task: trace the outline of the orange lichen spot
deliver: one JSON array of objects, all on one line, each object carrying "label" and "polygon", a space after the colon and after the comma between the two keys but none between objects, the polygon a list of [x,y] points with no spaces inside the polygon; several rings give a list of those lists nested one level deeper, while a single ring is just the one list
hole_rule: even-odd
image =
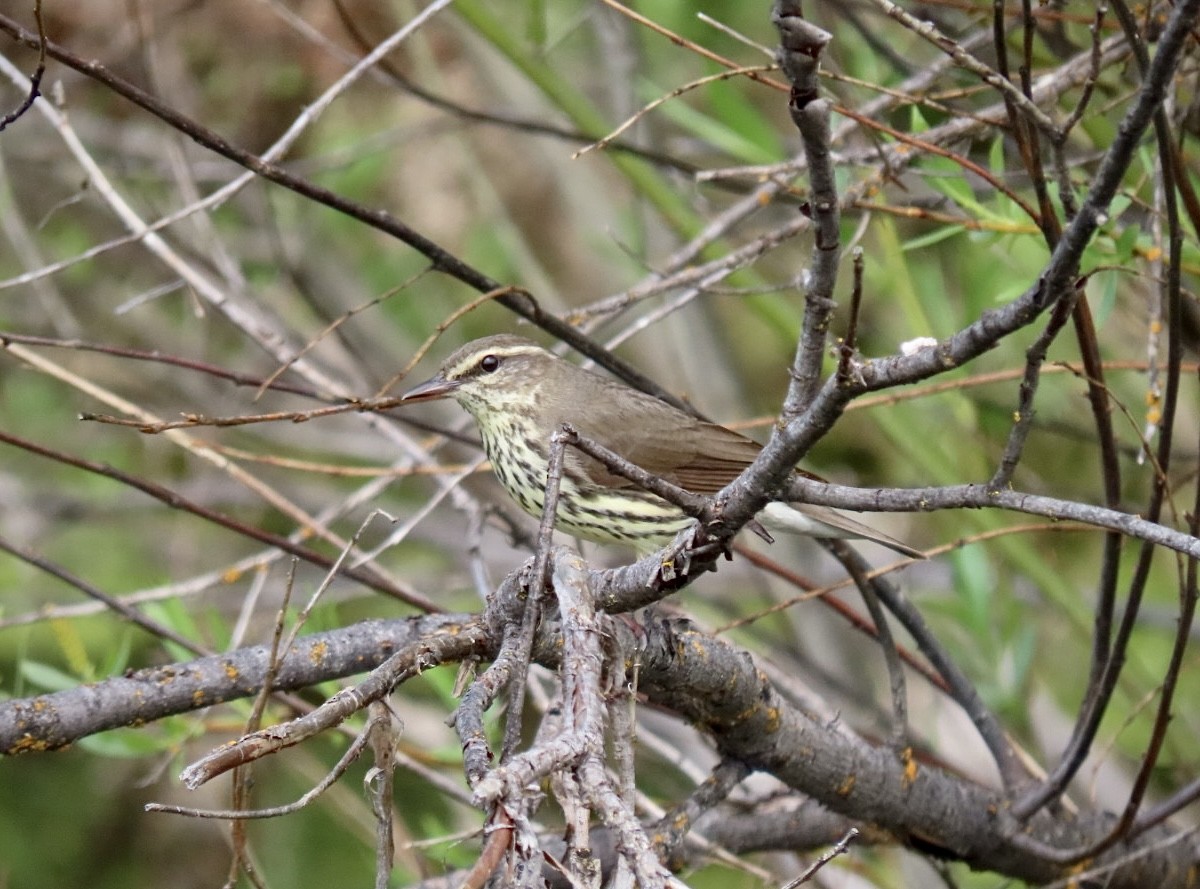
[{"label": "orange lichen spot", "polygon": [[778,707],[768,707],[765,712],[766,718],[766,723],[765,727],[767,732],[774,733],[779,730],[781,721],[781,713]]},{"label": "orange lichen spot", "polygon": [[1066,885],[1074,889],[1082,885],[1077,878],[1091,870],[1095,862],[1093,858],[1087,858],[1070,866],[1067,871],[1070,876],[1065,882]]},{"label": "orange lichen spot", "polygon": [[918,776],[919,770],[919,766],[914,756],[912,747],[905,747],[901,752],[901,761],[903,766],[902,779],[903,785],[906,790],[914,784]]},{"label": "orange lichen spot", "polygon": [[203,689],[198,689],[192,693],[192,697],[193,705],[197,707],[201,707],[205,705],[206,695]]},{"label": "orange lichen spot", "polygon": [[37,738],[29,734],[25,734],[14,744],[6,751],[6,755],[16,755],[24,753],[39,752],[44,752],[51,749],[49,744],[45,740]]},{"label": "orange lichen spot", "polygon": [[230,585],[235,583],[242,577],[243,571],[239,568],[234,566],[225,570],[221,576],[221,581],[225,584]]},{"label": "orange lichen spot", "polygon": [[321,641],[315,643],[310,646],[309,655],[310,662],[314,664],[320,664],[328,655],[328,642]]},{"label": "orange lichen spot", "polygon": [[224,671],[227,679],[231,680],[235,680],[240,677],[240,672],[236,666],[236,665],[231,662],[226,662],[224,665]]},{"label": "orange lichen spot", "polygon": [[1149,261],[1157,261],[1162,257],[1163,253],[1162,248],[1155,246],[1144,249],[1144,257]]},{"label": "orange lichen spot", "polygon": [[856,784],[856,776],[848,774],[836,791],[839,796],[845,798],[849,796],[853,791]]}]

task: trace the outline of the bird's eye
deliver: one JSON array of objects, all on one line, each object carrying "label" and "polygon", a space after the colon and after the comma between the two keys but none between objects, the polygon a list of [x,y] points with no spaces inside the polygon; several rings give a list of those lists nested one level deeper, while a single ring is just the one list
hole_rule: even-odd
[{"label": "bird's eye", "polygon": [[499,358],[492,354],[488,354],[481,359],[479,366],[484,373],[491,373],[497,370],[501,363]]}]

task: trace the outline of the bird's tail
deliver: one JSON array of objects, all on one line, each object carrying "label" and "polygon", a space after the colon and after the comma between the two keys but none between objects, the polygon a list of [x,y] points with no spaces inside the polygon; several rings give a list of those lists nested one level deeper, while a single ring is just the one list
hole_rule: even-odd
[{"label": "bird's tail", "polygon": [[811,504],[787,504],[780,502],[771,502],[759,512],[758,518],[768,529],[820,538],[863,539],[874,542],[915,559],[926,559],[923,553],[889,536],[855,520],[829,507]]}]

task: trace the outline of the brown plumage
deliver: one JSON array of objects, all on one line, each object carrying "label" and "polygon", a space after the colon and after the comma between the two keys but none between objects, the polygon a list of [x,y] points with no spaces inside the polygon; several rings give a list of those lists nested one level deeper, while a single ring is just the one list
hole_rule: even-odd
[{"label": "brown plumage", "polygon": [[[762,446],[725,426],[699,420],[645,393],[562,360],[531,341],[512,335],[495,335],[466,344],[446,359],[437,375],[406,393],[405,400],[414,401],[452,397],[475,418],[498,479],[523,508],[538,516],[542,510],[550,437],[564,423],[638,466],[682,488],[698,494],[713,494],[727,485],[755,459]],[[591,540],[628,542],[644,553],[665,544],[692,520],[674,506],[608,470],[601,463],[571,448],[566,451],[557,526]],[[767,527],[822,537],[864,538],[920,559],[923,554],[830,508],[808,504],[771,504],[758,515]]]}]

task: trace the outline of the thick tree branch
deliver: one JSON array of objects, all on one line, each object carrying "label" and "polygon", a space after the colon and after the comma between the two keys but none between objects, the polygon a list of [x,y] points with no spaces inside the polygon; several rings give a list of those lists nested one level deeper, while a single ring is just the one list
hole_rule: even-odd
[{"label": "thick tree branch", "polygon": [[[853,741],[847,733],[788,703],[741,650],[678,621],[653,621],[632,637],[632,628],[615,622],[607,627],[618,647],[641,650],[640,689],[657,705],[675,710],[712,736],[725,757],[768,772],[843,816],[879,827],[916,846],[1026,880],[1047,881],[1067,874],[1061,867],[1030,853],[1006,837],[1019,828],[1009,823],[1004,800],[996,793],[948,772],[896,754],[894,750]],[[146,720],[252,694],[268,670],[266,646],[108,680],[91,687],[0,705],[0,740],[6,753],[50,749],[80,736],[81,726],[92,732],[130,721]],[[276,686],[290,689],[359,670],[400,650],[417,646],[426,635],[443,640],[438,653],[442,660],[489,654],[497,642],[481,621],[461,614],[373,623],[302,638],[279,663]],[[1157,829],[1092,863],[1107,874],[1110,887],[1185,887],[1198,849],[1194,839]],[[1101,837],[1114,821],[1112,816],[1083,814],[1066,821],[1042,812],[1019,829],[1047,846],[1073,848]],[[548,624],[536,648],[540,660],[557,663],[557,625]]]},{"label": "thick tree branch", "polygon": [[[680,623],[654,627],[646,643],[641,686],[654,703],[672,708],[712,734],[722,754],[770,773],[838,813],[879,826],[915,846],[1031,882],[1046,882],[1068,876],[1071,871],[1019,850],[1005,835],[1016,828],[1005,815],[1005,801],[999,794],[942,771],[899,759],[891,748],[849,743],[840,731],[787,704],[754,665],[735,648]],[[1107,853],[1091,865],[1105,875],[1109,889],[1190,887],[1192,867],[1200,849],[1190,832],[1142,836],[1136,848]],[[1052,846],[1073,847],[1104,834],[1115,818],[1102,814],[1056,819],[1042,814],[1021,828]],[[1146,842],[1164,844],[1150,853],[1138,855]]]},{"label": "thick tree branch", "polygon": [[[253,695],[260,689],[270,664],[270,645],[259,645],[184,663],[148,668],[59,692],[0,703],[0,751],[7,755],[58,749],[88,735],[123,726],[145,725],[166,717]],[[369,621],[347,628],[303,637],[280,658],[273,685],[276,690],[295,690],[376,667],[397,651],[434,637],[452,637],[458,641],[450,656],[455,660],[487,650],[476,618],[470,615],[437,615],[390,621]]]}]

